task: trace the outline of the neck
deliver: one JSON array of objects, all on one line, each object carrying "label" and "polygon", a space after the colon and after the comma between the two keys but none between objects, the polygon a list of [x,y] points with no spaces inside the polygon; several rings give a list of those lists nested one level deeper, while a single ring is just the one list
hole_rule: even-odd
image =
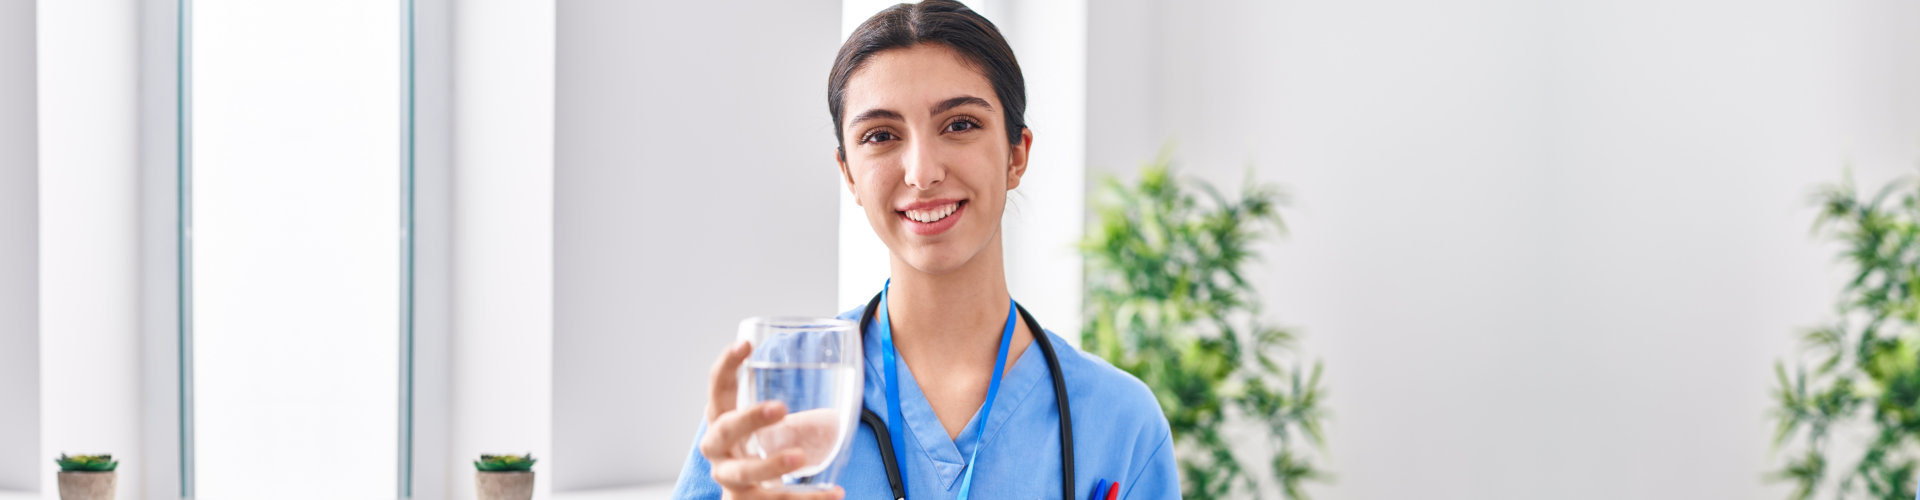
[{"label": "neck", "polygon": [[[957,438],[965,424],[986,399],[1010,304],[998,233],[985,249],[958,269],[938,274],[923,273],[897,259],[892,261],[892,278],[888,299],[889,315],[896,349],[913,374],[949,438]],[[1016,319],[1009,341],[1006,370],[1011,370],[1036,332],[1028,332],[1025,324]]]},{"label": "neck", "polygon": [[[1000,240],[997,234],[987,248],[960,268],[938,274],[923,273],[895,257],[891,263],[892,276],[888,299],[889,315],[896,343],[904,356],[923,359],[945,359],[966,360],[983,351],[990,359],[996,353],[1008,310],[1010,297],[1006,283]],[[909,353],[950,353],[945,356],[914,356]]]}]

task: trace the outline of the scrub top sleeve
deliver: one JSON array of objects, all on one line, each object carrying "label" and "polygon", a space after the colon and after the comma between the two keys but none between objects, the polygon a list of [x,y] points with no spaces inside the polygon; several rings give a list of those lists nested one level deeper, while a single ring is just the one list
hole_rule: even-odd
[{"label": "scrub top sleeve", "polygon": [[676,500],[719,500],[723,492],[712,478],[711,465],[699,451],[699,444],[707,427],[703,420],[695,434],[688,458],[685,463],[670,497]]},{"label": "scrub top sleeve", "polygon": [[1147,456],[1139,468],[1130,474],[1131,479],[1122,479],[1124,491],[1118,498],[1133,500],[1179,499],[1181,496],[1177,465],[1169,432],[1160,441]]}]

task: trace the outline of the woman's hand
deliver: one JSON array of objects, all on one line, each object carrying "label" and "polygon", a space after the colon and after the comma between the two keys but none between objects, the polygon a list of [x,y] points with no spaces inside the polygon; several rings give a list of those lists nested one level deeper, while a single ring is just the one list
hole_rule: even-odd
[{"label": "woman's hand", "polygon": [[750,345],[742,340],[730,346],[714,364],[710,378],[710,397],[706,412],[707,428],[699,447],[701,453],[710,462],[712,478],[725,492],[724,497],[737,500],[778,499],[811,500],[838,500],[845,492],[836,486],[833,490],[813,492],[794,492],[765,488],[761,485],[771,482],[776,484],[783,474],[802,468],[806,457],[799,448],[784,449],[763,459],[746,451],[746,443],[753,434],[763,428],[781,423],[788,410],[779,402],[767,402],[744,408],[736,408],[737,378],[738,368],[751,351]]}]

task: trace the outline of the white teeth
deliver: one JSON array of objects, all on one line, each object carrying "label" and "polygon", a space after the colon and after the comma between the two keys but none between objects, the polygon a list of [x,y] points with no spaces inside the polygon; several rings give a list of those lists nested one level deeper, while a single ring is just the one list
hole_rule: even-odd
[{"label": "white teeth", "polygon": [[957,210],[958,203],[954,203],[938,208],[930,210],[908,210],[904,212],[907,217],[918,222],[925,223],[930,223],[939,221],[949,216]]}]

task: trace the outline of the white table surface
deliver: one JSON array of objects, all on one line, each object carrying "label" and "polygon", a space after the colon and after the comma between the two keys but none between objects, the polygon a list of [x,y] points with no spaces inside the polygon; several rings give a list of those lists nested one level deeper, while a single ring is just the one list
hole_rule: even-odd
[{"label": "white table surface", "polygon": [[[670,498],[672,483],[665,483],[635,487],[554,493],[551,500],[666,500]],[[0,500],[14,500],[1,497]]]}]

